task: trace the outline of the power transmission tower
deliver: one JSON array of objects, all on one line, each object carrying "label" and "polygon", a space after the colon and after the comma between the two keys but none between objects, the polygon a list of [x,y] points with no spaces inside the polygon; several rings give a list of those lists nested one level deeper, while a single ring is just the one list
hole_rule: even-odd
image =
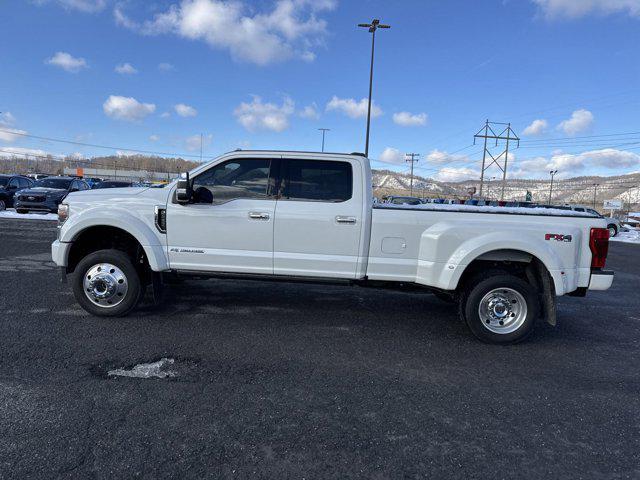
[{"label": "power transmission tower", "polygon": [[[502,171],[503,175],[501,195],[501,200],[504,200],[509,149],[510,141],[517,141],[517,146],[519,147],[520,138],[515,133],[512,129],[510,123],[490,122],[488,119],[485,124],[474,136],[474,146],[477,138],[484,138],[484,147],[480,182],[479,197],[482,197],[485,171],[494,164]],[[489,139],[495,140],[495,147],[501,139],[507,142],[504,149],[499,155],[495,156],[490,152],[487,146]],[[494,126],[500,126],[502,129],[499,134],[495,133]],[[504,157],[504,164],[500,164],[501,157]],[[487,156],[491,158],[491,162],[487,164]]]},{"label": "power transmission tower", "polygon": [[414,163],[419,161],[418,157],[421,155],[417,153],[408,153],[406,154],[405,155],[405,160],[406,162],[410,162],[411,166],[410,187],[410,196],[413,196],[413,181]]}]

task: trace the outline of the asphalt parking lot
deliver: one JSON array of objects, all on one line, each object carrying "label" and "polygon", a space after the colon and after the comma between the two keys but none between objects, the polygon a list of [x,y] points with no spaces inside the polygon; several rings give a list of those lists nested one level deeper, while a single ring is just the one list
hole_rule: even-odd
[{"label": "asphalt parking lot", "polygon": [[[346,287],[236,281],[188,281],[173,287],[167,302],[158,308],[146,305],[129,318],[108,320],[90,317],[74,303],[69,287],[60,284],[58,270],[50,263],[49,246],[55,235],[55,222],[0,220],[0,478],[166,478],[554,478],[640,478],[640,297],[640,245],[611,244],[608,265],[617,275],[611,291],[590,293],[585,299],[561,298],[557,328],[540,324],[529,342],[508,348],[478,343],[458,320],[454,310],[431,295]],[[108,376],[108,370],[171,358],[174,377],[142,379]]]}]

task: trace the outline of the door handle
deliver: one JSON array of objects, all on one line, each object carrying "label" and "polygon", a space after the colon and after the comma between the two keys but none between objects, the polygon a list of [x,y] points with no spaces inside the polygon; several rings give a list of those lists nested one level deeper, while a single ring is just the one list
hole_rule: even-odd
[{"label": "door handle", "polygon": [[261,220],[267,220],[271,217],[268,213],[262,212],[249,212],[248,216],[249,216],[250,219]]},{"label": "door handle", "polygon": [[356,224],[356,219],[355,217],[345,216],[336,216],[335,219],[337,223],[346,224]]}]

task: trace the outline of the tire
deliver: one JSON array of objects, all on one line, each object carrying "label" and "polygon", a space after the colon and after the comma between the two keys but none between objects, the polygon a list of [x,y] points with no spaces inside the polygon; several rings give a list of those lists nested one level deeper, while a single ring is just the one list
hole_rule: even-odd
[{"label": "tire", "polygon": [[24,214],[28,213],[28,210],[22,209],[16,209],[16,212],[19,214]]},{"label": "tire", "polygon": [[76,266],[72,282],[73,292],[76,300],[84,310],[93,315],[105,317],[118,317],[125,316],[136,307],[142,296],[144,291],[139,273],[136,269],[130,257],[120,250],[108,249],[94,252],[83,258]]},{"label": "tire", "polygon": [[460,303],[460,315],[474,335],[483,342],[495,344],[513,344],[524,340],[533,330],[535,323],[539,316],[539,303],[536,289],[520,278],[510,274],[486,274],[472,280],[463,292]]},{"label": "tire", "polygon": [[618,234],[618,230],[616,226],[617,225],[611,224],[606,228],[608,228],[610,236],[611,237],[609,238],[614,237]]},{"label": "tire", "polygon": [[0,212],[6,210],[6,204],[4,200],[0,200]]}]

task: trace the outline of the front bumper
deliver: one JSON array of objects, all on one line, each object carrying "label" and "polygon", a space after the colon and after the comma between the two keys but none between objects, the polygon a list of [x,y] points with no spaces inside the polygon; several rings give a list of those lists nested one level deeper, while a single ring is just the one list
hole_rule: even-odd
[{"label": "front bumper", "polygon": [[64,242],[57,240],[52,243],[51,247],[52,259],[55,264],[59,267],[68,267],[68,256],[72,243]]},{"label": "front bumper", "polygon": [[588,289],[591,290],[608,290],[611,286],[613,282],[614,276],[614,271],[602,270],[596,272],[592,272]]},{"label": "front bumper", "polygon": [[62,202],[58,199],[48,199],[43,202],[33,202],[25,201],[14,199],[14,208],[22,210],[35,211],[57,213],[58,205]]}]

